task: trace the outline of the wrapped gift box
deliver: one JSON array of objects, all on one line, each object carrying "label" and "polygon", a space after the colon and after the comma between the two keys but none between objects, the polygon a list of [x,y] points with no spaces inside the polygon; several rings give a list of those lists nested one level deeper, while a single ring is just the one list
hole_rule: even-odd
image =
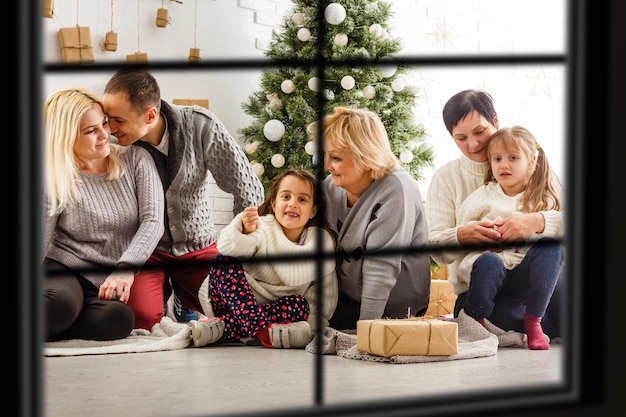
[{"label": "wrapped gift box", "polygon": [[156,26],[162,28],[166,27],[169,22],[169,13],[167,9],[163,8],[159,8],[157,11],[156,22]]},{"label": "wrapped gift box", "polygon": [[208,99],[182,99],[178,98],[180,99],[173,99],[172,103],[176,105],[189,106],[193,105],[197,105],[208,109],[209,107],[209,103]]},{"label": "wrapped gift box", "polygon": [[200,62],[201,58],[200,57],[200,49],[198,48],[190,48],[189,56],[188,58],[189,62],[194,62],[192,63],[199,62]]},{"label": "wrapped gift box", "polygon": [[90,31],[90,27],[85,27],[75,26],[77,27],[60,28],[58,34],[62,58],[63,62],[68,63],[81,63],[79,64],[92,63],[95,61]]},{"label": "wrapped gift box", "polygon": [[53,18],[54,16],[54,0],[42,0],[41,3],[41,16],[47,18]]},{"label": "wrapped gift box", "polygon": [[428,309],[425,315],[427,316],[438,317],[453,314],[455,304],[457,297],[454,293],[452,285],[448,280],[437,280],[433,279],[431,282],[431,286],[430,299]]},{"label": "wrapped gift box", "polygon": [[146,63],[148,62],[148,57],[147,53],[143,52],[135,52],[137,53],[129,54],[126,56],[127,60],[127,63],[137,64]]},{"label": "wrapped gift box", "polygon": [[105,34],[104,47],[105,50],[110,51],[116,51],[118,46],[118,34],[115,32],[110,31]]},{"label": "wrapped gift box", "polygon": [[357,350],[380,356],[388,357],[400,355],[415,356],[453,355],[458,353],[458,324],[454,322],[430,318],[410,318],[402,319],[360,320],[357,323]]}]

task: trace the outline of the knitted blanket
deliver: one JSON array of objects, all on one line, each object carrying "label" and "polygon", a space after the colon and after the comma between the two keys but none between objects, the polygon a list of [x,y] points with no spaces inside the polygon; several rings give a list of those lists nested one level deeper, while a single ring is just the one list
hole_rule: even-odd
[{"label": "knitted blanket", "polygon": [[160,351],[183,349],[189,346],[192,342],[189,324],[176,322],[168,317],[163,317],[160,323],[154,325],[151,331],[140,329],[133,330],[129,336],[123,339],[107,341],[99,341],[74,339],[43,343],[43,356],[68,356],[91,355],[114,353],[134,353]]},{"label": "knitted blanket", "polygon": [[[467,316],[462,309],[458,318],[442,318],[440,319],[458,323],[458,349],[456,355],[426,356],[398,356],[384,357],[375,355],[360,351],[356,347],[357,336],[355,331],[343,332],[327,327],[322,335],[319,345],[323,354],[335,354],[341,357],[352,359],[400,364],[445,361],[483,357],[496,355],[498,347],[527,347],[527,338],[526,334],[513,331],[504,331],[485,319],[485,327],[472,318]],[[312,354],[317,352],[318,341],[317,336],[304,349]],[[548,336],[544,335],[548,341]]]}]

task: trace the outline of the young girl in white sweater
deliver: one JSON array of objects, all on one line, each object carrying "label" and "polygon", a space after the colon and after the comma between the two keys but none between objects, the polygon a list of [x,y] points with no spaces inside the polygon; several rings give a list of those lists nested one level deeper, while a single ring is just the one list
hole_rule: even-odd
[{"label": "young girl in white sweater", "polygon": [[[556,286],[563,262],[563,250],[557,239],[562,237],[557,229],[545,228],[543,232],[535,234],[529,239],[458,253],[456,261],[457,273],[454,285],[456,293],[467,293],[463,306],[465,313],[482,323],[492,314],[496,301],[501,301],[503,297],[521,299],[524,307],[523,326],[528,338],[528,348],[535,350],[548,350],[550,345],[544,338],[541,322]],[[478,222],[491,225],[494,230],[498,230],[508,218],[526,213],[533,213],[548,210],[562,211],[560,183],[550,167],[545,153],[531,132],[520,126],[500,129],[492,135],[487,148],[489,168],[485,176],[485,183],[469,195],[457,211],[457,224],[468,224]]]},{"label": "young girl in white sweater", "polygon": [[[263,346],[279,348],[303,348],[312,338],[312,328],[327,326],[336,306],[338,293],[335,267],[333,234],[323,224],[318,181],[310,172],[303,170],[285,169],[271,181],[268,197],[259,208],[249,207],[235,217],[221,232],[217,245],[220,253],[199,291],[199,298],[207,319],[191,322],[193,343],[196,348],[213,343],[235,341],[256,336]],[[322,285],[323,303],[318,300],[318,285]]]}]

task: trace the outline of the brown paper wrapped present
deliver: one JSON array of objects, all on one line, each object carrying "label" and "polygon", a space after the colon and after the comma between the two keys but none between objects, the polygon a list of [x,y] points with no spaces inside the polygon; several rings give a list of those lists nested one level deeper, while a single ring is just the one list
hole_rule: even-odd
[{"label": "brown paper wrapped present", "polygon": [[148,62],[148,57],[147,53],[143,52],[135,52],[137,53],[129,54],[126,56],[127,60],[127,63],[137,64],[146,63]]},{"label": "brown paper wrapped present", "polygon": [[193,63],[201,61],[200,60],[200,49],[198,48],[190,48],[189,56],[188,60]]},{"label": "brown paper wrapped present", "polygon": [[457,297],[454,293],[452,285],[448,280],[431,280],[431,288],[429,305],[425,315],[435,317],[444,316],[453,313],[455,304]]},{"label": "brown paper wrapped present", "polygon": [[156,26],[162,28],[166,27],[169,22],[169,14],[167,9],[163,8],[159,8],[157,11],[156,22]]},{"label": "brown paper wrapped present", "polygon": [[41,0],[41,16],[47,18],[53,18],[54,16],[54,0]]},{"label": "brown paper wrapped present", "polygon": [[104,47],[105,50],[110,51],[116,51],[118,46],[118,40],[117,33],[115,32],[110,31],[105,34]]},{"label": "brown paper wrapped present", "polygon": [[194,105],[194,104],[202,107],[209,108],[209,103],[208,99],[173,99],[172,103],[176,105],[189,106]]},{"label": "brown paper wrapped present", "polygon": [[91,63],[95,61],[90,31],[90,27],[83,27],[78,26],[74,27],[64,28],[59,29],[58,35],[62,58],[63,62],[68,63],[78,63],[82,64]]},{"label": "brown paper wrapped present", "polygon": [[410,318],[402,319],[357,320],[357,350],[384,357],[401,355],[410,356],[422,356],[453,355],[458,353],[458,324],[454,322],[431,318]]}]

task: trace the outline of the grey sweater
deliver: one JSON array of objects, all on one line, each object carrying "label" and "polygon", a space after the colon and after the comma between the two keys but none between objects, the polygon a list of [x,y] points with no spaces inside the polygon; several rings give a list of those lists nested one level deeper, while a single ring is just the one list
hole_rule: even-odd
[{"label": "grey sweater", "polygon": [[[405,318],[409,313],[413,316],[428,306],[430,295],[430,262],[428,253],[424,251],[428,243],[427,225],[417,182],[405,170],[398,168],[384,178],[374,181],[367,189],[352,208],[347,206],[346,190],[333,185],[330,178],[326,178],[323,184],[326,200],[326,216],[330,225],[337,233],[338,264],[337,269],[340,290],[354,300],[361,302],[360,319],[379,319],[384,317]],[[364,251],[385,254],[381,256],[363,256]],[[419,249],[413,252],[403,252],[409,248]]]},{"label": "grey sweater", "polygon": [[120,155],[126,171],[120,179],[111,181],[106,179],[106,174],[80,174],[80,180],[77,185],[76,203],[56,216],[48,216],[49,202],[44,192],[43,201],[43,243],[42,254],[61,263],[84,276],[99,288],[118,263],[127,263],[139,268],[145,263],[155,248],[163,233],[164,203],[161,183],[152,160],[143,149],[136,147],[129,147]]},{"label": "grey sweater", "polygon": [[170,139],[167,157],[150,144],[142,141],[137,141],[135,145],[145,147],[154,158],[165,192],[166,214],[166,229],[157,249],[179,256],[212,245],[217,239],[217,231],[212,214],[210,196],[211,175],[220,189],[233,196],[233,216],[248,206],[259,206],[264,198],[264,190],[261,182],[252,169],[246,156],[240,146],[213,113],[199,106],[176,106],[161,100],[161,111],[167,122],[167,128]]}]

